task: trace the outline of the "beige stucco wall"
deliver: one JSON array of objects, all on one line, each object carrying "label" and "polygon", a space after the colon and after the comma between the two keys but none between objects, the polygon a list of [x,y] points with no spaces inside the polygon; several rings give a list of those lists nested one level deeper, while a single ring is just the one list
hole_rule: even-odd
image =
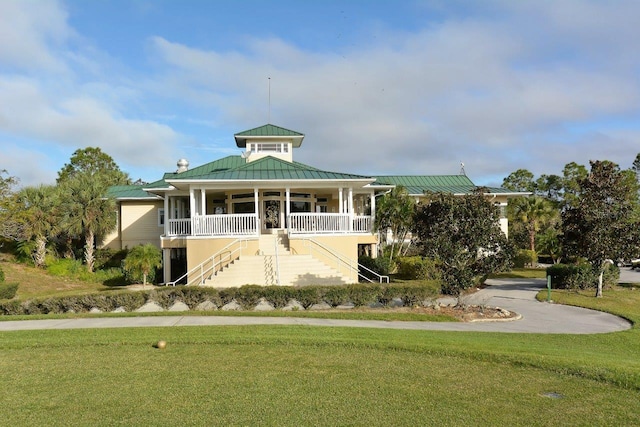
[{"label": "beige stucco wall", "polygon": [[131,248],[137,245],[151,243],[160,247],[160,236],[163,232],[163,227],[158,225],[158,209],[163,208],[163,201],[142,201],[121,201],[118,203],[117,220],[117,227],[103,239],[101,247],[117,250],[127,248]]},{"label": "beige stucco wall", "polygon": [[163,208],[163,201],[123,201],[121,204],[120,232],[122,248],[132,248],[137,245],[151,243],[160,248],[160,237],[164,230],[158,223],[158,210]]},{"label": "beige stucco wall", "polygon": [[[209,259],[214,255],[218,255],[215,260],[216,262],[222,259],[227,259],[231,255],[234,259],[241,255],[255,255],[259,250],[259,242],[257,238],[254,240],[243,240],[238,245],[234,245],[226,252],[218,253],[227,246],[238,239],[236,238],[186,239],[187,257],[187,272]],[[233,254],[229,253],[241,247],[240,251]],[[212,266],[209,264],[203,267],[207,268]]]}]

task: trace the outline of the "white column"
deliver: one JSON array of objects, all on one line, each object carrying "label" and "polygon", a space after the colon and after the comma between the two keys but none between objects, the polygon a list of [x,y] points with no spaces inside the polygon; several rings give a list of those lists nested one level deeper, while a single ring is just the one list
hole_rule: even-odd
[{"label": "white column", "polygon": [[371,220],[372,228],[375,221],[375,214],[376,204],[375,191],[371,193]]},{"label": "white column", "polygon": [[343,212],[343,189],[341,188],[339,188],[339,212],[337,213],[342,214]]},{"label": "white column", "polygon": [[258,216],[259,214],[259,195],[258,188],[254,188],[254,205],[255,215]]},{"label": "white column", "polygon": [[201,215],[206,215],[206,198],[205,189],[201,189]]},{"label": "white column", "polygon": [[290,218],[289,219],[290,213],[290,188],[287,187],[285,190],[285,222],[286,228],[289,228],[290,226],[289,222]]},{"label": "white column", "polygon": [[195,193],[193,188],[191,188],[190,191],[190,195],[189,199],[190,203],[190,213],[192,219],[195,215],[194,214],[196,213],[195,208]]},{"label": "white column", "polygon": [[167,193],[165,193],[164,198],[164,236],[168,235],[169,225],[170,212],[170,208],[169,197]]},{"label": "white column", "polygon": [[353,231],[353,223],[354,217],[353,206],[353,189],[350,187],[348,190],[348,203],[349,223],[349,231]]}]

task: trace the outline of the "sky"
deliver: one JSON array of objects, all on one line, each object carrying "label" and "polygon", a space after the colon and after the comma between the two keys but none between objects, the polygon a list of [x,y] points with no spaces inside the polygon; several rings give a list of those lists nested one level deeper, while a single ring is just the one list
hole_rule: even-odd
[{"label": "sky", "polygon": [[568,162],[588,165],[590,160],[612,160],[626,170],[640,151],[640,37],[640,2],[635,0],[521,0],[469,1],[455,0],[227,1],[205,0],[0,0],[0,166],[24,186],[54,183],[58,172],[78,148],[99,147],[133,178],[151,182],[176,169],[177,159],[186,158],[192,167],[229,155],[239,154],[233,134],[269,123],[306,134],[303,145],[293,153],[295,160],[329,171],[374,175],[432,175],[460,173],[462,162],[466,173],[477,185],[499,185],[508,174],[523,167],[536,174],[559,174]]}]

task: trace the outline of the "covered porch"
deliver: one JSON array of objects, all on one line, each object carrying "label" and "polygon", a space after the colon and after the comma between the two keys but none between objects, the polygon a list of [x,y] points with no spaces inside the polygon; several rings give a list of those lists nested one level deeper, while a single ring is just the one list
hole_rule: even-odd
[{"label": "covered porch", "polygon": [[299,236],[355,234],[372,234],[375,215],[375,191],[371,188],[295,188],[241,188],[222,191],[214,188],[200,188],[192,187],[188,193],[172,192],[165,193],[164,204],[164,237],[246,237],[281,232]]}]

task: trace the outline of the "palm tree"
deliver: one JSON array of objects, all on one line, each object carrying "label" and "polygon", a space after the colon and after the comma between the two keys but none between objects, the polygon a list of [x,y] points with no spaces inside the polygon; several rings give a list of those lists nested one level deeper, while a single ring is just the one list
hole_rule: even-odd
[{"label": "palm tree", "polygon": [[537,232],[539,232],[543,224],[558,214],[550,202],[542,197],[531,196],[516,199],[513,209],[515,217],[524,223],[529,236],[529,249],[535,253],[535,241]]},{"label": "palm tree", "polygon": [[91,272],[93,271],[95,257],[94,256],[96,241],[116,227],[116,210],[114,200],[105,196],[108,188],[108,183],[97,175],[77,174],[62,183],[65,193],[65,219],[64,223],[68,233],[73,236],[84,237],[84,258],[87,269]]},{"label": "palm tree", "polygon": [[48,240],[54,236],[59,230],[60,195],[57,187],[53,186],[42,185],[37,187],[25,187],[16,194],[16,202],[13,206],[14,211],[12,220],[20,224],[21,238],[25,240],[34,240],[36,248],[33,256],[34,262],[37,267],[43,267],[45,263],[46,247]]},{"label": "palm tree", "polygon": [[[415,207],[415,202],[409,195],[407,190],[403,186],[398,186],[382,197],[376,209],[375,224],[375,229],[380,232],[392,231],[393,237],[389,258],[393,259],[394,254],[399,255],[402,248],[402,245],[413,224],[413,218]],[[399,245],[397,253],[395,249],[396,241]]]},{"label": "palm tree", "polygon": [[142,274],[143,278],[143,287],[146,286],[148,274],[149,275],[153,269],[162,267],[162,257],[161,252],[157,247],[152,244],[146,244],[144,245],[138,245],[131,250],[124,261],[124,268],[136,275]]}]

